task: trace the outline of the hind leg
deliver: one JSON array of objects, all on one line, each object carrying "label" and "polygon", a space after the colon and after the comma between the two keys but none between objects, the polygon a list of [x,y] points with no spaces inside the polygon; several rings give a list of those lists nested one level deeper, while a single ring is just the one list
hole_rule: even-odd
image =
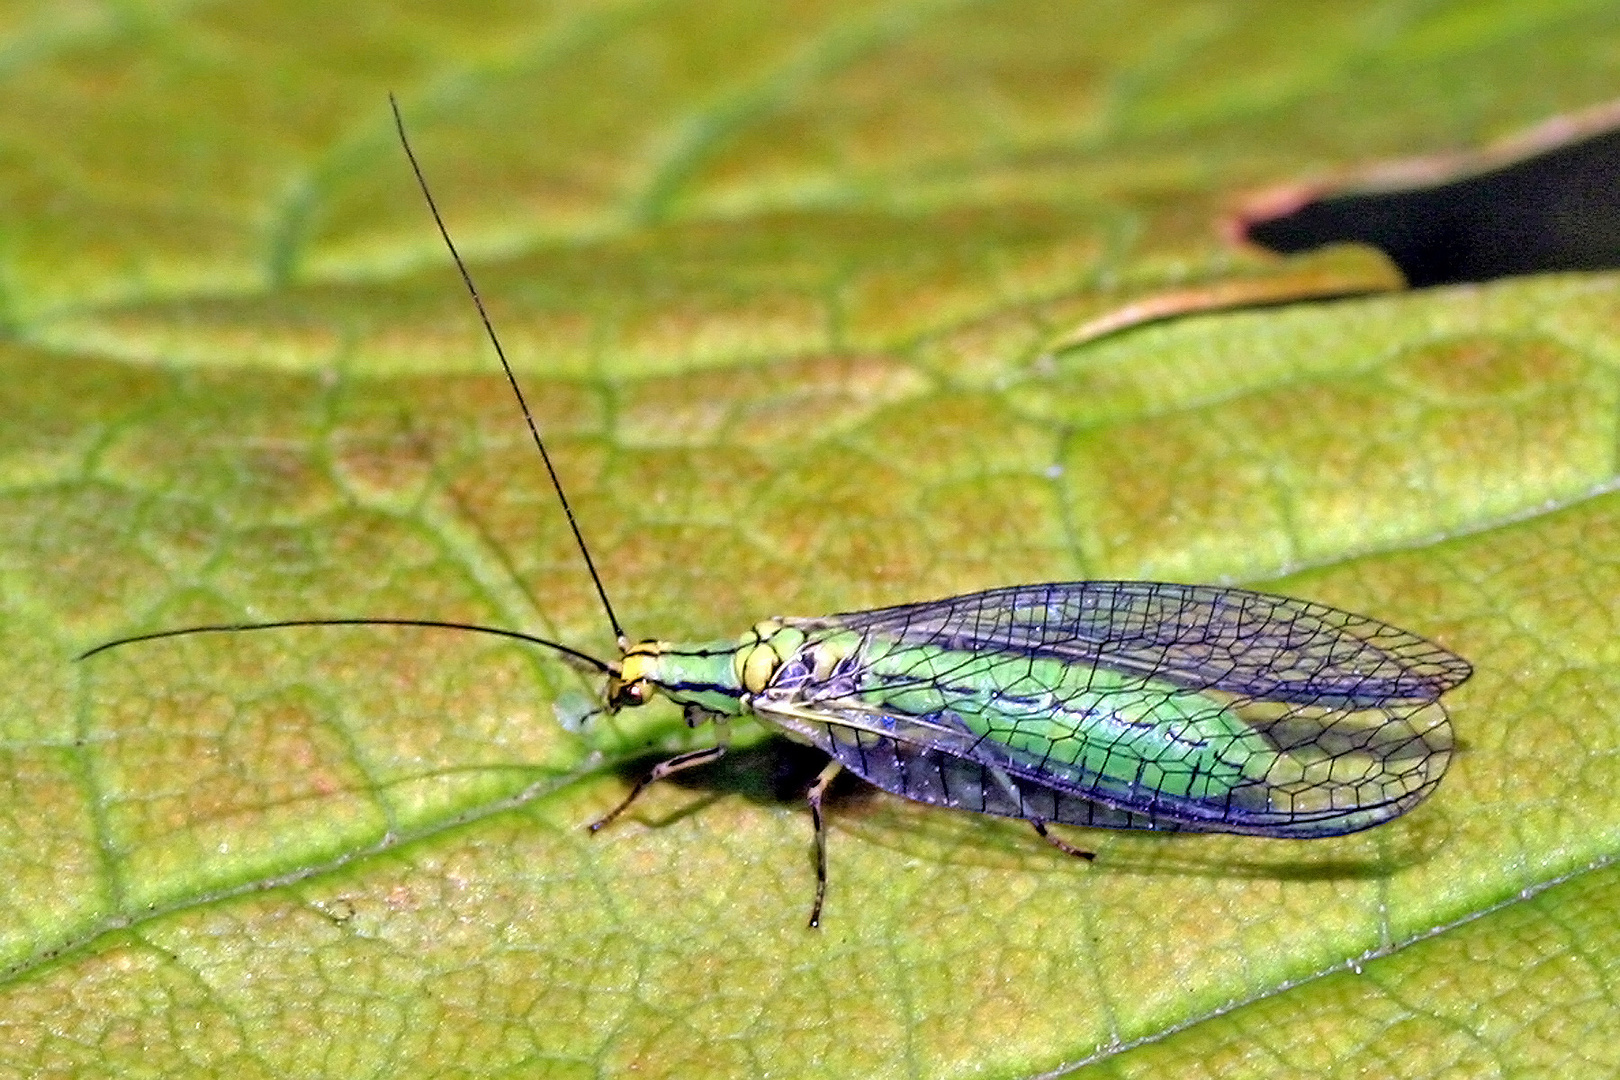
[{"label": "hind leg", "polygon": [[1068,855],[1088,861],[1093,861],[1096,857],[1095,853],[1081,849],[1050,833],[1046,826],[1046,822],[1038,817],[1027,819],[1037,834],[1045,841]]}]

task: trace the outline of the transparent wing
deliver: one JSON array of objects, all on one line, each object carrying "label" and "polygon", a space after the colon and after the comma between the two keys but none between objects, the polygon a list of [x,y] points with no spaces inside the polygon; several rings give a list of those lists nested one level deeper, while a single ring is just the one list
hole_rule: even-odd
[{"label": "transparent wing", "polygon": [[1337,701],[1352,707],[1396,700],[1429,701],[1466,680],[1473,671],[1465,660],[1426,639],[1383,622],[1316,603],[1242,589],[1136,581],[1093,581],[1010,587],[923,603],[786,622],[807,628],[834,626],[891,636],[903,642],[968,652],[995,651],[1095,664],[1156,677],[1199,690],[1212,689],[1248,697],[1325,705]]},{"label": "transparent wing", "polygon": [[[1445,774],[1453,751],[1450,722],[1438,701],[1348,711],[1228,698],[1220,706],[1252,727],[1246,737],[1214,746],[1235,767],[1235,777],[1198,776],[1199,765],[1174,752],[1185,732],[1166,732],[1165,740],[1122,739],[1105,724],[1073,723],[1073,714],[1036,723],[1003,715],[995,738],[963,719],[969,709],[984,714],[978,701],[919,717],[883,703],[884,689],[870,683],[854,695],[822,696],[812,687],[769,690],[754,704],[762,718],[821,748],[869,783],[907,798],[979,812],[1102,828],[1208,831],[1295,838],[1334,836],[1363,830],[1396,818],[1429,796]],[[1015,780],[1016,797],[991,781],[996,771]],[[1089,747],[1087,754],[1054,752],[1064,745]],[[1106,773],[1089,766],[1101,756],[1113,767]]]},{"label": "transparent wing", "polygon": [[921,803],[1013,818],[1034,818],[1096,829],[1156,829],[1160,831],[1233,832],[1221,826],[1200,826],[1175,816],[1155,816],[1101,803],[1060,785],[1046,784],[958,745],[951,748],[904,729],[904,721],[886,733],[880,722],[836,709],[819,712],[788,708],[777,711],[766,705],[765,718],[819,748],[870,785]]},{"label": "transparent wing", "polygon": [[1336,835],[1370,827],[1404,813],[1436,788],[1454,752],[1450,722],[1438,697],[1472,674],[1467,662],[1439,646],[1389,624],[1310,602],[1244,590],[1143,582],[1088,582],[1017,587],[886,609],[786,622],[807,632],[804,645],[752,704],[763,716],[821,747],[876,785],[913,798],[1008,814],[1012,804],[978,778],[1005,775],[1021,791],[1054,804],[1036,815],[1051,820],[1129,828],[1182,828],[1294,837]]},{"label": "transparent wing", "polygon": [[804,741],[823,750],[857,776],[879,788],[915,801],[979,813],[1091,827],[1169,831],[1234,831],[1217,826],[1201,826],[1173,816],[1155,816],[1123,809],[1089,799],[1064,786],[1053,786],[995,760],[959,733],[940,738],[938,731],[922,730],[901,718],[864,716],[861,711],[834,708],[808,709],[766,701],[760,711],[766,721],[795,733]]}]

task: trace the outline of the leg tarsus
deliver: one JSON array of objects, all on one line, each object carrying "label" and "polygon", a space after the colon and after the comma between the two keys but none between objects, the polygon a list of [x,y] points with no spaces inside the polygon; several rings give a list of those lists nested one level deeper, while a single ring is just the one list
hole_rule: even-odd
[{"label": "leg tarsus", "polygon": [[1095,859],[1095,853],[1083,850],[1050,833],[1047,828],[1047,820],[1039,816],[1028,814],[1027,803],[1023,793],[1014,781],[1004,770],[993,767],[987,767],[987,771],[994,777],[1008,794],[1037,834],[1045,841],[1070,856],[1090,861]]},{"label": "leg tarsus", "polygon": [[830,784],[842,769],[841,764],[834,759],[823,769],[809,790],[807,798],[812,817],[816,850],[816,890],[808,928],[818,929],[827,885],[825,828],[822,810],[822,799]]},{"label": "leg tarsus", "polygon": [[720,744],[683,753],[658,764],[650,774],[636,783],[624,800],[604,815],[589,824],[588,829],[594,834],[609,824],[623,813],[641,794],[650,785],[676,773],[711,763],[724,756],[727,750],[726,744]]},{"label": "leg tarsus", "polygon": [[1061,851],[1071,856],[1092,862],[1096,857],[1095,853],[1081,849],[1050,833],[1044,820],[1039,818],[1027,819],[1037,834],[1044,840]]}]

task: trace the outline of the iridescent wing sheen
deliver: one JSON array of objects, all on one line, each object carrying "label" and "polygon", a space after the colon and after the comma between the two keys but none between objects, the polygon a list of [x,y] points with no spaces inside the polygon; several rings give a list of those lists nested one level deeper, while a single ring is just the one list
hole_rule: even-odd
[{"label": "iridescent wing sheen", "polygon": [[1473,673],[1467,661],[1425,639],[1381,621],[1312,602],[1236,588],[1135,581],[1092,581],[1010,587],[922,603],[787,622],[803,626],[834,623],[850,629],[893,636],[901,641],[966,651],[997,650],[1089,663],[1150,675],[1187,686],[1279,701],[1370,703],[1398,700],[1434,700]]},{"label": "iridescent wing sheen", "polygon": [[[938,731],[920,729],[898,717],[875,718],[857,711],[823,707],[810,709],[766,702],[761,710],[765,718],[827,753],[854,774],[874,786],[912,800],[938,806],[988,814],[1089,827],[1173,831],[1233,831],[1204,827],[1174,817],[1129,811],[1091,799],[1071,789],[1038,780],[1024,770],[993,762],[995,755],[972,746],[972,738],[952,737],[941,739]],[[1013,782],[1009,785],[996,775],[998,769]]]},{"label": "iridescent wing sheen", "polygon": [[[1376,825],[1408,810],[1437,786],[1453,752],[1451,729],[1438,695],[1469,677],[1469,664],[1442,648],[1388,624],[1309,602],[1240,590],[1137,582],[1091,582],[1010,588],[927,603],[786,623],[806,631],[806,646],[752,705],[764,718],[815,744],[878,787],[921,801],[999,814],[1113,828],[1185,829],[1299,837],[1343,834]],[[845,657],[831,669],[814,652],[839,637]]]},{"label": "iridescent wing sheen", "polygon": [[[817,698],[811,695],[763,695],[753,705],[762,718],[816,746],[872,785],[916,801],[985,813],[1098,828],[1199,831],[1296,838],[1342,835],[1379,825],[1401,815],[1433,793],[1449,764],[1453,735],[1439,703],[1379,712],[1294,714],[1289,720],[1295,745],[1289,747],[1262,723],[1255,731],[1271,745],[1248,756],[1252,777],[1198,793],[1172,790],[1163,778],[1163,760],[1135,748],[1115,744],[1104,752],[1140,768],[1140,780],[1122,783],[1040,751],[1033,753],[966,729],[948,711],[923,719],[853,698]],[[1041,736],[1048,746],[1064,739],[1096,740],[1078,725],[1065,734]],[[1315,733],[1313,739],[1300,746],[1299,731]],[[1162,778],[1149,778],[1147,769],[1158,766]]]}]

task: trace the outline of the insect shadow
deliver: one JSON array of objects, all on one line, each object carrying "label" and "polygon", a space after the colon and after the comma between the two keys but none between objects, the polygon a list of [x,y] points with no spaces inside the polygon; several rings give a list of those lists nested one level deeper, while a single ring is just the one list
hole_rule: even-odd
[{"label": "insect shadow", "polygon": [[[963,866],[1070,874],[1080,877],[1096,873],[1302,882],[1376,880],[1430,860],[1449,840],[1452,829],[1444,817],[1405,818],[1341,842],[1339,852],[1314,854],[1300,845],[1248,838],[1228,840],[1224,853],[1201,854],[1215,838],[1200,833],[1135,832],[1106,841],[1089,841],[1100,848],[1098,860],[1087,868],[1044,845],[1032,845],[1017,820],[964,815],[942,815],[890,796],[850,775],[839,775],[826,792],[823,804],[837,823],[835,828],[866,843],[908,857]],[[649,829],[663,829],[705,812],[728,797],[740,797],[756,807],[801,809],[806,793],[825,763],[825,753],[784,738],[772,738],[738,750],[708,766],[670,776],[666,784],[694,796],[662,814],[639,813],[636,820]],[[627,782],[635,782],[666,755],[655,751],[633,757],[613,769]],[[1231,856],[1229,844],[1277,852]],[[1101,831],[1070,831],[1070,838],[1112,835]]]},{"label": "insect shadow", "polygon": [[[636,819],[651,829],[676,824],[729,797],[741,797],[756,806],[770,808],[790,806],[801,810],[807,791],[827,762],[825,753],[784,738],[767,738],[758,744],[737,749],[704,768],[673,774],[664,781],[667,786],[696,794],[677,807],[656,815],[641,812]],[[877,801],[878,791],[852,777],[835,777],[823,801],[828,808],[858,808],[863,804]],[[667,753],[653,751],[625,760],[611,771],[631,784],[645,777],[652,766],[668,757]]]}]

